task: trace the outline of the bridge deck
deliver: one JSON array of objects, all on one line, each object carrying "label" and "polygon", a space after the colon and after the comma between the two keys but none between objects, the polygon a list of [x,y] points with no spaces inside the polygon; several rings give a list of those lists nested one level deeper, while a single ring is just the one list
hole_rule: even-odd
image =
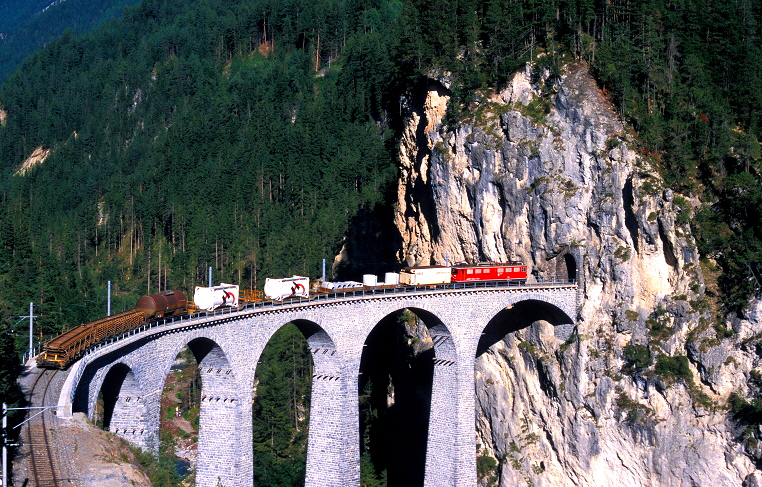
[{"label": "bridge deck", "polygon": [[577,289],[576,280],[551,280],[543,282],[522,284],[515,281],[496,281],[455,283],[419,286],[373,287],[351,290],[341,290],[313,295],[309,298],[291,298],[278,301],[248,302],[237,308],[222,308],[212,311],[201,311],[178,317],[168,318],[147,323],[129,331],[105,340],[91,348],[83,357],[103,347],[132,336],[159,328],[176,327],[172,325],[191,326],[250,314],[323,305],[329,303],[336,303],[389,298],[392,297],[491,291],[510,290],[525,292],[536,290],[563,289]]},{"label": "bridge deck", "polygon": [[[131,330],[105,340],[92,347],[76,362],[69,368],[73,373],[67,382],[76,385],[85,367],[79,367],[80,362],[88,362],[87,357],[126,340],[131,341],[155,334],[186,328],[212,325],[217,322],[254,314],[321,306],[346,302],[450,294],[481,292],[508,291],[523,292],[577,289],[577,283],[573,280],[553,280],[544,282],[528,283],[521,283],[514,281],[500,281],[452,283],[422,286],[370,287],[352,290],[339,290],[329,293],[313,295],[309,298],[291,298],[280,301],[248,302],[237,308],[221,308],[210,312],[206,311],[195,312],[188,315],[163,319],[143,324]],[[73,389],[65,387],[69,395],[73,395]]]}]

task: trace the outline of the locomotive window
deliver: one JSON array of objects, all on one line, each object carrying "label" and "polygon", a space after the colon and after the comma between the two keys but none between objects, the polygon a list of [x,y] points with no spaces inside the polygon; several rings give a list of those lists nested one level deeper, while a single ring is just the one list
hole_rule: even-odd
[{"label": "locomotive window", "polygon": [[479,274],[481,274],[482,270],[483,269],[476,269],[476,273]]},{"label": "locomotive window", "polygon": [[468,274],[473,274],[473,269],[467,269],[466,272]]},{"label": "locomotive window", "polygon": [[506,270],[503,268],[498,268],[498,273],[502,273]]}]

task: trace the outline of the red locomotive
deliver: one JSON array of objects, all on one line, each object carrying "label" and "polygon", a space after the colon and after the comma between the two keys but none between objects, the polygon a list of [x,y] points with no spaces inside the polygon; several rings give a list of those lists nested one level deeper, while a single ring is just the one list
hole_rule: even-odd
[{"label": "red locomotive", "polygon": [[519,264],[484,264],[486,265],[464,266],[453,266],[451,273],[451,282],[493,281],[494,280],[512,280],[525,281],[527,278],[527,266]]}]

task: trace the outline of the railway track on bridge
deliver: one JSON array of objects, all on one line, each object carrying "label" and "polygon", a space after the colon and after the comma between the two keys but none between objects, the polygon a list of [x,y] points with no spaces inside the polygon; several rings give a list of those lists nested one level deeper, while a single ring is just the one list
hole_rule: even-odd
[{"label": "railway track on bridge", "polygon": [[[280,301],[265,301],[261,303],[247,303],[237,308],[221,308],[211,312],[203,311],[177,317],[167,318],[146,323],[128,331],[104,340],[88,349],[80,359],[85,361],[88,356],[114,344],[131,339],[137,335],[160,333],[192,327],[207,326],[214,323],[251,314],[282,311],[311,306],[329,305],[368,299],[382,299],[412,297],[420,295],[501,291],[526,292],[545,292],[566,289],[578,289],[576,280],[551,280],[528,283],[520,283],[512,281],[498,282],[499,281],[467,282],[430,285],[386,287],[366,287],[362,289],[338,290],[305,298],[301,297],[291,298]],[[72,383],[77,383],[85,367],[76,367]],[[69,390],[70,400],[73,401],[73,390]]]},{"label": "railway track on bridge", "polygon": [[413,296],[421,294],[431,294],[496,291],[546,291],[566,288],[577,289],[576,280],[550,280],[541,282],[520,284],[515,282],[472,282],[387,288],[382,287],[358,290],[339,290],[305,298],[300,297],[285,299],[281,301],[266,301],[260,304],[248,303],[238,308],[222,308],[210,312],[204,311],[193,313],[187,316],[168,318],[147,323],[131,330],[105,340],[86,351],[85,356],[101,348],[143,332],[175,325],[187,326],[225,319],[236,315],[283,310],[319,305],[340,303],[359,300]]},{"label": "railway track on bridge", "polygon": [[[27,438],[29,450],[30,473],[37,487],[58,487],[62,485],[57,474],[57,469],[49,432],[49,419],[45,417],[51,413],[45,409],[36,416],[32,415],[27,423]],[[30,398],[30,403],[44,405],[47,401],[47,397],[50,386],[59,371],[55,370],[43,370],[38,375],[32,387]]]},{"label": "railway track on bridge", "polygon": [[[91,346],[84,356],[103,347],[140,333],[158,328],[164,328],[168,326],[208,322],[223,319],[235,315],[293,309],[308,306],[331,304],[368,299],[378,299],[413,296],[424,294],[483,292],[507,290],[519,292],[532,291],[545,291],[563,289],[578,289],[577,281],[573,279],[552,279],[535,282],[499,281],[464,282],[444,284],[388,287],[363,287],[362,289],[340,290],[318,294],[307,298],[299,297],[285,299],[281,301],[266,300],[260,303],[248,302],[237,308],[221,308],[212,312],[204,311],[196,312],[189,315],[156,320],[111,337]],[[33,350],[32,356],[36,356],[44,344]],[[23,357],[24,362],[30,358],[26,352]]]}]

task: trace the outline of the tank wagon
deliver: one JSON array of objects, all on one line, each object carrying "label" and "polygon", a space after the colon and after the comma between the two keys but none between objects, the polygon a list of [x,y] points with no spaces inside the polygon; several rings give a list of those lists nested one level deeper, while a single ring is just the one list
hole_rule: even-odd
[{"label": "tank wagon", "polygon": [[309,278],[295,275],[290,278],[267,278],[264,287],[264,294],[266,298],[277,301],[281,301],[287,298],[309,298]]},{"label": "tank wagon", "polygon": [[202,310],[211,311],[224,306],[237,307],[239,302],[239,286],[231,284],[221,283],[219,286],[207,287],[196,286],[193,301],[196,307]]},{"label": "tank wagon", "polygon": [[82,355],[89,348],[112,336],[128,331],[151,320],[184,314],[187,306],[187,299],[183,291],[169,291],[160,293],[143,296],[137,300],[135,309],[83,324],[71,329],[46,343],[43,347],[42,353],[36,358],[38,367],[63,369]]}]

